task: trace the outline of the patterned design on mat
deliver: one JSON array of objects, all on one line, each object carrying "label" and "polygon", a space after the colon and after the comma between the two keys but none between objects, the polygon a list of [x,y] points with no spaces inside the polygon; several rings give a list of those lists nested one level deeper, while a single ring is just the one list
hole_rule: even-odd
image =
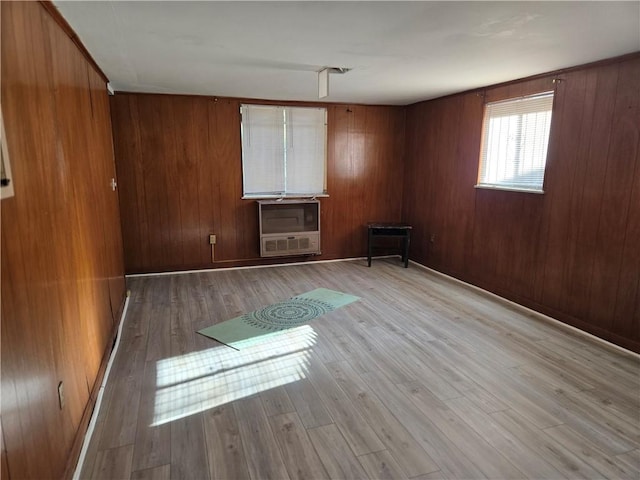
[{"label": "patterned design on mat", "polygon": [[244,315],[240,318],[243,322],[252,326],[269,331],[276,331],[283,330],[303,324],[335,309],[333,306],[326,302],[309,298],[293,298],[287,301],[277,303]]}]

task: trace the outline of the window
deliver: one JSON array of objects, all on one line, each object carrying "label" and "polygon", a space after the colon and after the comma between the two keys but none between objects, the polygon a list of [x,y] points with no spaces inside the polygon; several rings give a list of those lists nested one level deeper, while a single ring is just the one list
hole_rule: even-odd
[{"label": "window", "polygon": [[312,108],[254,105],[243,104],[241,108],[242,120],[241,124],[243,179],[243,198],[290,197],[326,195],[326,108]]},{"label": "window", "polygon": [[483,126],[483,137],[477,187],[538,192],[543,192],[543,184],[549,138],[553,101],[553,91],[499,102],[488,103],[485,107]]}]

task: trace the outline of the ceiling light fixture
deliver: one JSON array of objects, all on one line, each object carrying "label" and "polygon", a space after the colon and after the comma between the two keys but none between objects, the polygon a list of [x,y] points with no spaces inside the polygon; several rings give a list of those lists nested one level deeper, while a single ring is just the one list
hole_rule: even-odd
[{"label": "ceiling light fixture", "polygon": [[345,74],[352,69],[341,67],[326,67],[318,72],[318,97],[321,99],[327,97],[329,94],[329,74]]}]

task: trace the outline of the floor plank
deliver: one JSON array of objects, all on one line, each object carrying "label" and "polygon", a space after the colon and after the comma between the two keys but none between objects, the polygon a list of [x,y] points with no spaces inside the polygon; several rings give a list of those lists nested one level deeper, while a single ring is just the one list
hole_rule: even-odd
[{"label": "floor plank", "polygon": [[98,415],[98,419],[95,424],[93,434],[90,439],[84,440],[89,442],[85,455],[84,462],[81,466],[80,473],[80,478],[84,479],[87,478],[92,478],[92,473],[100,448],[100,440],[101,442],[103,423],[102,418],[104,418],[104,409],[101,409]]},{"label": "floor plank", "polygon": [[525,382],[517,375],[513,375],[514,379],[519,382],[523,390],[527,390],[530,398],[547,411],[552,412],[554,416],[585,436],[594,438],[600,448],[612,455],[628,452],[640,441],[640,429],[637,421],[623,419],[603,408],[583,395],[560,389],[555,389],[534,377]]},{"label": "floor plank", "polygon": [[603,452],[589,439],[579,435],[567,425],[560,425],[558,426],[545,429],[545,433],[550,436],[556,441],[560,443],[574,454],[585,460],[585,462],[602,474],[604,478],[638,479],[638,472],[633,469],[626,466],[620,462],[612,462],[611,458]]},{"label": "floor plank", "polygon": [[452,441],[464,452],[468,459],[472,462],[489,478],[520,478],[524,476],[499,450],[492,447],[483,437],[478,434],[446,405],[423,387],[414,383],[399,385],[398,388],[407,395],[422,412],[446,437]]},{"label": "floor plank", "polygon": [[260,396],[266,415],[269,417],[286,413],[295,412],[295,408],[288,395],[284,387],[277,387],[261,392]]},{"label": "floor plank", "polygon": [[622,454],[616,456],[616,460],[620,462],[624,465],[624,468],[628,468],[636,472],[636,477],[640,479],[640,449],[636,449],[629,452]]},{"label": "floor plank", "polygon": [[512,463],[528,478],[563,478],[562,474],[545,460],[518,437],[514,435],[500,425],[489,415],[467,398],[458,398],[447,401],[447,406],[459,417],[473,428],[475,432],[489,443]]},{"label": "floor plank", "polygon": [[213,479],[250,479],[241,438],[233,406],[225,405],[205,412],[203,419],[210,473],[209,477]]},{"label": "floor plank", "polygon": [[324,426],[315,428],[308,430],[310,438],[330,478],[334,479],[357,480],[367,478],[361,465],[356,458],[337,427],[333,424]]},{"label": "floor plank", "polygon": [[127,337],[128,332],[123,329],[123,336],[119,350],[118,361],[114,361],[109,380],[113,386],[109,401],[103,403],[105,414],[100,441],[100,449],[106,449],[135,443],[136,429],[141,391],[141,382],[144,370],[144,337]]},{"label": "floor plank", "polygon": [[395,458],[407,477],[412,477],[440,470],[438,466],[398,420],[378,399],[375,395],[350,366],[347,361],[327,365],[329,371],[348,396],[350,401],[357,407],[359,411],[387,448],[388,452]]},{"label": "floor plank", "polygon": [[306,378],[293,383],[286,384],[285,388],[301,420],[306,428],[312,428],[333,423],[333,420],[320,400],[319,395],[312,384]]},{"label": "floor plank", "polygon": [[306,479],[327,479],[329,478],[313,446],[310,441],[303,425],[295,412],[274,416],[269,419],[273,431],[282,453],[284,462],[289,473],[290,478],[299,480]]},{"label": "floor plank", "polygon": [[165,464],[171,455],[171,424],[154,425],[155,403],[157,380],[156,362],[147,362],[145,366],[141,396],[134,448],[133,470],[144,470]]},{"label": "floor plank", "polygon": [[209,474],[208,459],[204,434],[203,419],[201,415],[195,415],[177,419],[171,422],[171,476],[172,480],[199,478],[206,478]]},{"label": "floor plank", "polygon": [[331,376],[324,365],[319,362],[312,362],[307,373],[308,377],[318,393],[322,401],[355,454],[359,455],[384,450],[384,446],[370,426],[365,422],[357,408],[349,401],[346,395]]},{"label": "floor plank", "polygon": [[503,427],[526,444],[555,468],[566,478],[596,479],[602,478],[602,474],[591,467],[582,456],[573,453],[543,431],[537,428],[517,413],[510,410],[494,413],[492,417]]},{"label": "floor plank", "polygon": [[133,454],[133,445],[131,444],[116,448],[103,450],[98,452],[92,473],[91,478],[102,480],[129,480],[131,473],[131,465]]},{"label": "floor plank", "polygon": [[171,464],[166,464],[160,466],[132,472],[130,479],[133,480],[171,480]]},{"label": "floor plank", "polygon": [[470,461],[461,449],[432,423],[408,397],[398,390],[397,385],[391,384],[375,374],[370,373],[362,375],[363,379],[374,389],[378,397],[394,414],[404,426],[420,444],[430,457],[435,460],[440,470],[447,476],[454,478],[486,478],[484,474]]},{"label": "floor plank", "polygon": [[400,466],[391,453],[385,450],[386,451],[376,452],[358,457],[358,459],[363,467],[370,480],[397,480],[408,479]]},{"label": "floor plank", "polygon": [[234,402],[234,407],[245,454],[250,475],[253,480],[266,479],[289,479],[288,474],[261,403],[259,397],[256,396]]}]

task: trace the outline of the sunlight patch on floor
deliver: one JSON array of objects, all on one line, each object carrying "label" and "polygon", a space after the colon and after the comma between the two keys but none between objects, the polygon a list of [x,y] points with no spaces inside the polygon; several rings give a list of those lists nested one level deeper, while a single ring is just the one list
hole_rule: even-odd
[{"label": "sunlight patch on floor", "polygon": [[160,425],[213,408],[220,405],[305,378],[311,348],[315,344],[316,332],[308,324],[281,332],[263,341],[238,350],[222,346],[157,361],[156,393],[154,407],[154,416],[152,426]]}]

